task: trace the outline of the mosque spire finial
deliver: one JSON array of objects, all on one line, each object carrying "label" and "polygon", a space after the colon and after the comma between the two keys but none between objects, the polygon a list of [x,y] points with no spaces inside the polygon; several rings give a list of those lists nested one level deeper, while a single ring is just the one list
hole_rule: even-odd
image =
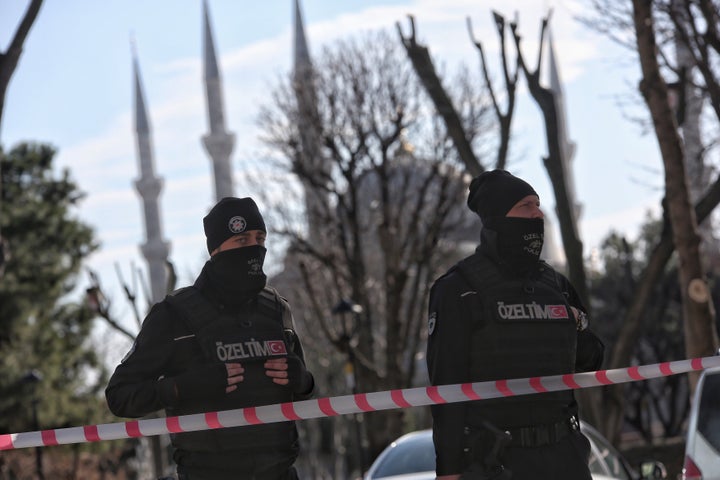
[{"label": "mosque spire finial", "polygon": [[203,144],[211,159],[213,167],[216,201],[228,196],[234,196],[234,184],[230,159],[235,143],[235,135],[226,131],[222,84],[211,24],[207,0],[203,0],[203,50],[204,80],[206,92],[209,132],[202,137]]}]

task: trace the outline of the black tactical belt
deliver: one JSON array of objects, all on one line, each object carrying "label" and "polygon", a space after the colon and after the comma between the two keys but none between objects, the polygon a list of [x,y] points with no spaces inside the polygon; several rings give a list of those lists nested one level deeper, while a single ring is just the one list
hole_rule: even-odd
[{"label": "black tactical belt", "polygon": [[539,425],[509,429],[507,431],[511,434],[512,438],[511,445],[519,447],[538,447],[557,443],[567,436],[571,433],[579,430],[579,423],[576,416],[574,416],[556,423]]}]

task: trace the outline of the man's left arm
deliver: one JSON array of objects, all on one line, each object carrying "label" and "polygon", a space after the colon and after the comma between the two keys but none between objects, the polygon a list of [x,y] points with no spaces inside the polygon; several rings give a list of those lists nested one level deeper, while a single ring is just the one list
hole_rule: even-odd
[{"label": "man's left arm", "polygon": [[293,390],[294,400],[305,400],[313,397],[317,391],[313,375],[306,367],[302,345],[294,327],[294,320],[289,305],[281,298],[283,306],[283,326],[286,344],[289,350],[287,357],[271,359],[265,362],[266,373],[276,384],[287,385]]},{"label": "man's left arm", "polygon": [[593,371],[601,368],[604,357],[605,346],[601,340],[594,334],[590,328],[591,321],[587,315],[586,308],[583,304],[574,288],[567,278],[561,276],[564,284],[563,286],[568,295],[567,300],[571,306],[577,327],[577,340],[575,370],[577,372]]},{"label": "man's left arm", "polygon": [[[316,394],[316,387],[314,377],[310,371],[306,367],[303,348],[299,338],[294,329],[286,329],[286,336],[290,336],[294,337],[294,341],[291,347],[291,353],[288,358],[289,366],[289,372],[291,383],[296,378],[297,387],[294,391],[296,400],[303,400],[311,398]],[[293,361],[295,364],[293,367]]]}]

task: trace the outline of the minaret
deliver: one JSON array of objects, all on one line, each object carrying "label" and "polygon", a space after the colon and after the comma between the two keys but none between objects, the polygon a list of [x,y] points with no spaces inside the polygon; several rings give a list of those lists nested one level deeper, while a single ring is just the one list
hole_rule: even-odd
[{"label": "minaret", "polygon": [[564,93],[555,54],[552,33],[548,28],[549,69],[550,83],[550,88],[554,95],[558,127],[559,142],[561,151],[564,175],[568,195],[568,199],[573,208],[572,209],[576,226],[579,220],[582,208],[577,199],[575,184],[572,166],[574,159],[576,148],[576,144],[569,139],[569,134],[567,126],[567,111],[564,102]]},{"label": "minaret", "polygon": [[137,190],[142,199],[145,224],[145,243],[139,247],[148,264],[152,299],[148,299],[154,303],[162,300],[168,292],[166,264],[170,248],[170,243],[162,239],[162,231],[158,198],[162,189],[163,181],[156,176],[154,163],[150,124],[145,105],[144,95],[139,72],[139,66],[136,53],[133,48],[133,64],[135,87],[135,126],[140,174],[139,179],[134,182]]},{"label": "minaret", "polygon": [[[306,38],[299,0],[294,1],[294,46],[293,86],[298,106],[298,129],[300,136],[301,147],[300,160],[304,165],[304,169],[315,179],[330,179],[331,166],[320,150],[320,124],[315,86],[315,75]],[[305,199],[307,214],[307,219],[310,233],[316,231],[312,226],[317,225],[328,212],[328,202],[323,192],[309,182],[304,181]]]},{"label": "minaret", "polygon": [[207,1],[203,0],[203,10],[204,78],[207,102],[208,119],[210,132],[202,137],[202,142],[212,161],[215,186],[215,196],[216,202],[224,197],[234,196],[234,184],[230,158],[235,144],[235,135],[226,131],[226,127],[221,79],[215,51],[215,47],[209,17]]}]

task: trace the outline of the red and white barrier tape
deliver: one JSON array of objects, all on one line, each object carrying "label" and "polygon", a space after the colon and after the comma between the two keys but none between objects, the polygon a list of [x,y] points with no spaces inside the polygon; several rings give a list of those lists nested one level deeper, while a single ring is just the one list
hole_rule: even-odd
[{"label": "red and white barrier tape", "polygon": [[644,380],[701,370],[720,365],[720,356],[714,356],[618,369],[550,376],[402,389],[325,398],[222,411],[170,417],[10,434],[0,434],[0,450],[111,440],[230,427],[251,425],[334,416],[399,408],[403,408],[540,393],[554,391],[585,388]]}]

